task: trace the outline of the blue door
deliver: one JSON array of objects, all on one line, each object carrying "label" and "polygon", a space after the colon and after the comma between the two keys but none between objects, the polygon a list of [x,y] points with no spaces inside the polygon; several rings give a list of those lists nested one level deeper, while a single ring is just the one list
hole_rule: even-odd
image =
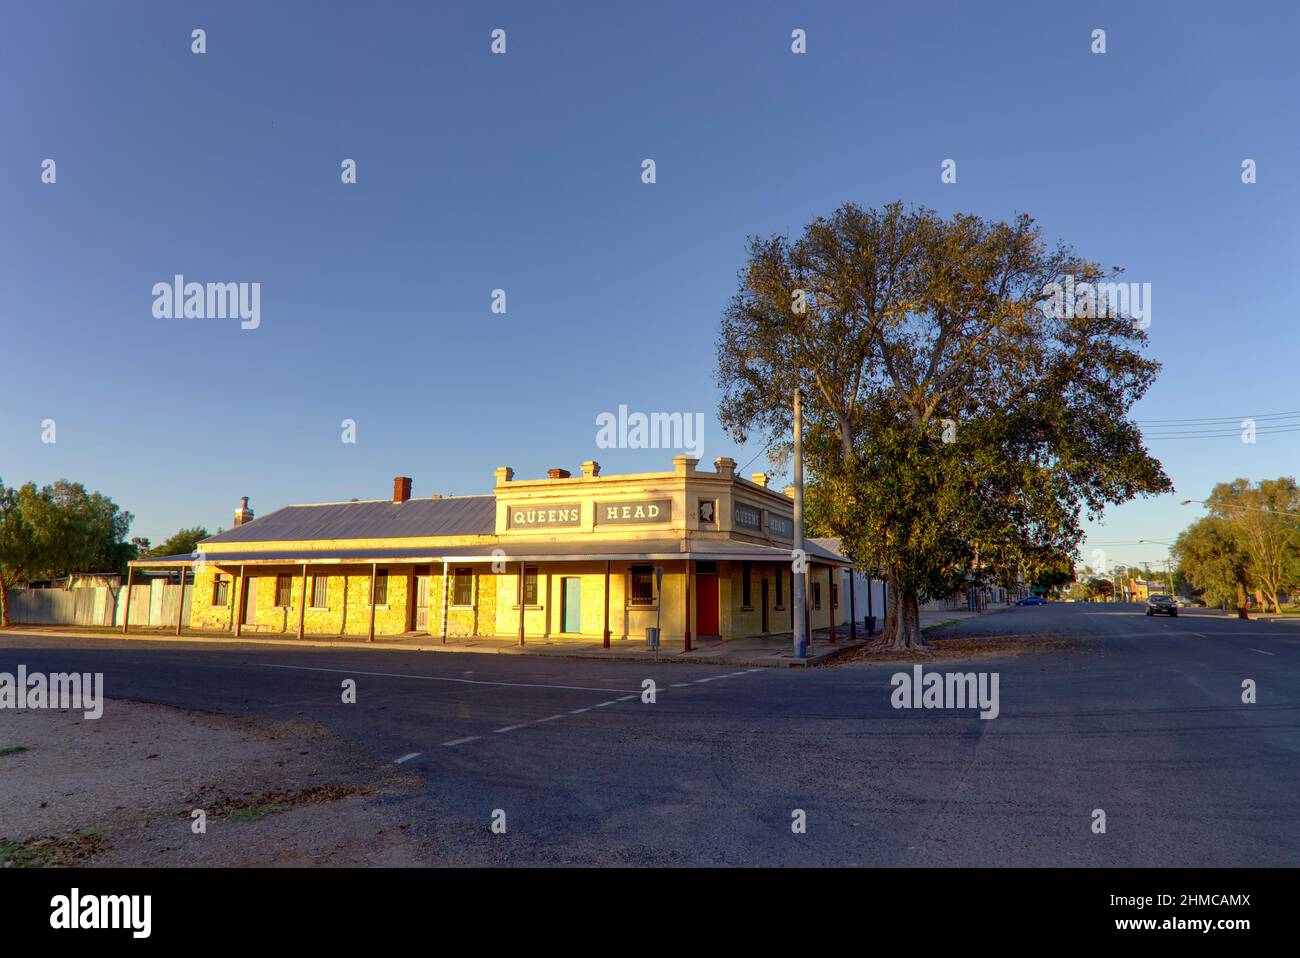
[{"label": "blue door", "polygon": [[565,633],[576,633],[581,631],[581,579],[576,577],[564,577],[562,581],[563,601],[562,612],[561,631]]}]

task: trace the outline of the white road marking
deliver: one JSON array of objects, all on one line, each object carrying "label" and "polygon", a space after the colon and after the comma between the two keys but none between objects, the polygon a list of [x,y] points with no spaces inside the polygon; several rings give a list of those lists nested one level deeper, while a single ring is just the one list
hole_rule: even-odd
[{"label": "white road marking", "polygon": [[685,688],[689,687],[691,683],[673,683],[670,688]]},{"label": "white road marking", "polygon": [[566,717],[562,714],[557,714],[541,719],[537,720],[532,724],[538,724],[552,721]]},{"label": "white road marking", "polygon": [[481,736],[469,736],[453,740],[443,743],[443,747],[453,747],[473,741],[478,740]]},{"label": "white road marking", "polygon": [[1269,652],[1262,650],[1251,648],[1253,647],[1248,647],[1249,650],[1257,652],[1265,655],[1274,656],[1276,653]]},{"label": "white road marking", "polygon": [[588,707],[586,708],[581,708],[573,710],[568,714],[574,715],[583,713],[588,711],[591,709]]},{"label": "white road marking", "polygon": [[529,723],[522,723],[497,729],[493,731],[496,734],[506,733],[523,727]]},{"label": "white road marking", "polygon": [[584,691],[623,692],[627,690],[598,687],[588,687],[532,683],[518,683],[491,681],[397,673],[371,672],[356,670],[274,664],[266,664],[266,667],[342,674],[415,679],[475,685],[551,689]]},{"label": "white road marking", "polygon": [[635,693],[631,695],[624,696],[616,700],[620,702],[632,700],[638,697]]},{"label": "white road marking", "polygon": [[612,700],[596,704],[593,708],[601,708],[615,704],[616,704],[616,700]]},{"label": "white road marking", "polygon": [[396,759],[394,764],[402,764],[424,753],[416,753],[410,753]]}]

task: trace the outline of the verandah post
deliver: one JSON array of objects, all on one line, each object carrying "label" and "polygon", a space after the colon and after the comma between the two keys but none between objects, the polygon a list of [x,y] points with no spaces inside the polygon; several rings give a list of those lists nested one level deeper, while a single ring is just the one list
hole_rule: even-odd
[{"label": "verandah post", "polygon": [[128,580],[126,588],[126,605],[124,611],[122,630],[123,634],[127,634],[129,623],[131,596],[131,591],[133,582],[134,566],[129,566],[128,575]]}]

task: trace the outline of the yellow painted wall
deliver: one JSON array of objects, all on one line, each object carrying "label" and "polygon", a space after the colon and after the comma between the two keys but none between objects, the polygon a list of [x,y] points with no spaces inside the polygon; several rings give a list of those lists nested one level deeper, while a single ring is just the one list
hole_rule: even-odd
[{"label": "yellow painted wall", "polygon": [[[538,572],[538,602],[525,609],[525,637],[600,639],[604,630],[604,562],[543,563]],[[761,599],[763,578],[768,579],[768,634],[789,633],[793,583],[789,569],[783,567],[783,608],[776,607],[775,566],[759,563],[751,564],[752,609],[742,609],[742,575],[740,563],[719,564],[719,628],[725,638],[762,635]],[[449,636],[488,635],[515,636],[518,629],[518,571],[494,574],[488,566],[473,565],[476,574],[471,607],[454,606],[454,567],[449,567],[447,629]],[[646,627],[660,625],[665,642],[681,640],[684,623],[684,580],[679,563],[665,563],[660,615],[656,607],[629,607],[630,563],[615,563],[611,573],[609,625],[612,639],[644,639]],[[317,636],[366,636],[369,626],[370,566],[335,566],[328,569],[327,609],[306,608],[304,619],[305,634]],[[240,582],[237,570],[225,571],[210,563],[196,573],[196,585],[192,593],[191,622],[195,629],[231,631]],[[291,576],[291,607],[275,607],[277,569],[262,566],[248,580],[258,592],[255,622],[242,626],[249,634],[296,634],[302,595],[301,567],[280,569]],[[388,566],[388,601],[375,610],[375,635],[398,635],[415,626],[414,566]],[[562,633],[563,579],[573,576],[581,580],[581,633]],[[429,580],[427,635],[442,635],[443,580],[441,566],[435,566]],[[830,619],[829,569],[813,566],[810,581],[821,582],[822,608],[812,612],[813,629],[827,629]],[[219,573],[230,577],[229,602],[223,606],[211,606],[214,576]],[[848,601],[842,584],[836,627],[847,624]],[[698,587],[691,592],[691,630],[695,633]],[[313,573],[306,584],[311,596]]]},{"label": "yellow painted wall", "polygon": [[[337,566],[329,568],[326,609],[307,608],[303,617],[304,631],[310,635],[368,635],[370,620],[370,566],[345,567]],[[297,633],[303,588],[301,568],[287,567],[277,571],[274,567],[259,567],[255,575],[248,569],[247,583],[256,593],[256,611],[253,621],[243,625],[241,631],[251,633]],[[196,584],[192,594],[191,626],[196,629],[233,631],[235,608],[240,596],[240,578],[237,570],[226,571],[210,564],[196,571]],[[388,601],[375,609],[375,635],[394,635],[407,631],[411,566],[388,566]],[[291,576],[291,606],[282,608],[275,605],[278,573]],[[211,605],[214,579],[219,573],[230,581],[227,604],[220,606]],[[308,576],[307,595],[312,596],[314,573]]]}]

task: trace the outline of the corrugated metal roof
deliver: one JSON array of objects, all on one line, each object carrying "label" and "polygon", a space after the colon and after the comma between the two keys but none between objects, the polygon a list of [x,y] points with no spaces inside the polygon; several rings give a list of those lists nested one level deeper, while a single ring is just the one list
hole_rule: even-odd
[{"label": "corrugated metal roof", "polygon": [[[450,547],[437,546],[312,550],[295,549],[209,553],[204,558],[211,564],[230,565],[243,562],[322,563],[409,561],[421,562],[462,561],[541,561],[672,560],[689,558],[707,560],[751,560],[789,562],[791,558],[789,549],[738,541],[698,539],[691,542],[689,552],[682,552],[683,542],[679,539],[620,541],[573,541],[559,542],[521,541]],[[809,541],[807,551],[811,558],[847,565],[846,560]],[[153,565],[159,560],[142,560],[134,565]]]},{"label": "corrugated metal roof", "polygon": [[205,539],[204,543],[257,542],[305,540],[402,538],[471,535],[493,535],[495,531],[495,497],[490,495],[432,499],[411,499],[401,504],[386,500],[350,502],[319,505],[291,505]]}]

